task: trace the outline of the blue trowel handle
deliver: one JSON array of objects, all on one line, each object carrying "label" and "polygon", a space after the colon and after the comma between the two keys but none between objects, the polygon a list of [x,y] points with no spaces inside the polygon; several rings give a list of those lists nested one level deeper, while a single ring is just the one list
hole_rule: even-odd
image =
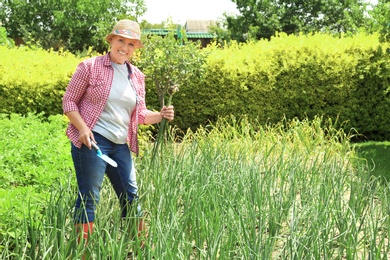
[{"label": "blue trowel handle", "polygon": [[91,144],[93,148],[97,151],[98,156],[102,156],[102,153],[99,147],[90,139]]}]

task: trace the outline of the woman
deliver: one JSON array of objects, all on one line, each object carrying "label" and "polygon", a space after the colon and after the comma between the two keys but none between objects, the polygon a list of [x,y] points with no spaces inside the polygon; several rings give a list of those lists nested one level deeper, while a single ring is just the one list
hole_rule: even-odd
[{"label": "woman", "polygon": [[[76,174],[78,186],[78,196],[76,201],[74,217],[77,229],[83,230],[83,237],[87,242],[89,233],[92,233],[96,205],[99,201],[99,196],[104,174],[108,177],[120,201],[122,210],[122,217],[126,216],[128,206],[137,199],[137,184],[131,151],[138,155],[137,124],[156,124],[164,118],[170,121],[174,119],[174,110],[172,106],[162,108],[160,112],[154,112],[147,109],[145,102],[145,85],[144,74],[136,67],[129,62],[135,50],[142,47],[140,26],[136,22],[129,20],[120,20],[106,37],[111,49],[107,55],[90,58],[80,63],[72,77],[63,98],[63,110],[70,122],[67,131],[67,135],[71,142],[71,152]],[[96,150],[92,148],[91,142],[97,144],[103,154],[107,155],[117,163],[117,167],[108,164],[98,156]],[[143,228],[142,222],[139,228]]]}]

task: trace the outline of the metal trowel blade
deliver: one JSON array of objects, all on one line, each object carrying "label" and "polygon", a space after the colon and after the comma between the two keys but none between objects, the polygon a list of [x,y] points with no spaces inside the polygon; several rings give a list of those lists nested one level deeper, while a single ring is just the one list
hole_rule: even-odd
[{"label": "metal trowel blade", "polygon": [[101,158],[109,164],[114,167],[117,167],[117,163],[112,159],[106,155],[104,154],[100,155],[102,156],[98,156]]}]

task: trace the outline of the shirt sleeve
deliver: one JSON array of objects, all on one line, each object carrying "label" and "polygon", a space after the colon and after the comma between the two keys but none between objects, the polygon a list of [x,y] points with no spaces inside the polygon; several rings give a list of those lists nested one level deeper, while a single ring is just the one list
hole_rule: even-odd
[{"label": "shirt sleeve", "polygon": [[152,111],[148,109],[147,110],[145,99],[145,76],[142,72],[137,69],[135,74],[136,74],[134,78],[132,79],[136,81],[138,100],[139,111],[138,118],[138,124],[145,124],[145,118],[148,113]]},{"label": "shirt sleeve", "polygon": [[139,105],[140,111],[138,119],[138,123],[141,124],[145,124],[145,119],[146,115],[150,112],[150,110],[146,108],[145,95],[145,91],[142,91],[143,94],[139,94]]},{"label": "shirt sleeve", "polygon": [[70,81],[68,85],[62,101],[63,110],[64,114],[73,111],[79,111],[79,106],[80,101],[84,95],[88,86],[89,73],[85,63],[81,62],[78,66]]}]

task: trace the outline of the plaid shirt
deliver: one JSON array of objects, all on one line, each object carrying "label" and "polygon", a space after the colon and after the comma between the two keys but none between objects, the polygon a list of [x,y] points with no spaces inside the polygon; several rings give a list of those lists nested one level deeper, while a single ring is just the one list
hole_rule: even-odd
[{"label": "plaid shirt", "polygon": [[[114,71],[108,53],[107,55],[94,57],[81,62],[78,66],[69,83],[63,98],[63,110],[65,114],[72,111],[78,111],[89,128],[93,129],[99,117],[103,110],[108,99],[112,83]],[[145,99],[145,76],[139,69],[132,64],[128,63],[130,70],[130,77],[136,92],[137,98],[136,107],[132,113],[129,128],[127,139],[131,150],[138,155],[138,143],[137,134],[138,124],[144,124],[145,116],[151,111],[146,108]],[[68,137],[76,147],[80,148],[83,144],[79,140],[79,133],[75,126],[70,123],[66,132]]]}]

